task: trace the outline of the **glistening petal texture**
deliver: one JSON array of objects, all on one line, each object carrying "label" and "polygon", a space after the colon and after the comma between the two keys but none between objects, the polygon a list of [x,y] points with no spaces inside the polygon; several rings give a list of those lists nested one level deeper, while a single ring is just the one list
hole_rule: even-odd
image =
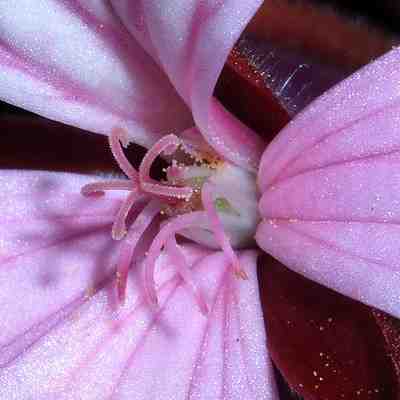
[{"label": "glistening petal texture", "polygon": [[[278,181],[312,168],[318,168],[325,165],[349,160],[395,149],[397,144],[396,140],[397,136],[393,128],[396,121],[396,110],[400,101],[400,70],[398,66],[400,59],[400,48],[396,48],[374,62],[368,65],[325,93],[290,122],[268,147],[264,153],[261,161],[259,173],[259,184],[262,190]],[[385,126],[386,115],[391,116]],[[374,123],[379,124],[375,129]]]},{"label": "glistening petal texture", "polygon": [[400,285],[399,249],[400,229],[400,100],[400,49],[395,49],[374,63],[361,70],[316,101],[286,128],[263,156],[259,179],[263,194],[259,205],[263,220],[257,232],[257,242],[266,251],[294,270],[346,295],[383,310],[395,316],[400,317],[400,298],[398,292]]},{"label": "glistening petal texture", "polygon": [[115,2],[116,9],[120,10],[121,18],[125,21],[126,25],[162,67],[181,96],[192,110],[194,119],[201,132],[211,145],[222,155],[234,162],[249,169],[256,169],[264,146],[259,137],[234,117],[212,96],[216,82],[231,49],[243,30],[262,2],[258,0],[243,1],[239,0],[203,0],[173,0],[166,2],[155,0],[146,0],[131,2]]},{"label": "glistening petal texture", "polygon": [[79,175],[42,172],[3,171],[0,175],[0,208],[2,219],[0,226],[0,312],[1,318],[0,341],[2,348],[0,359],[2,365],[24,350],[25,343],[29,342],[29,335],[36,337],[42,329],[35,330],[35,326],[70,304],[81,301],[87,291],[104,280],[111,271],[113,263],[110,257],[111,249],[115,247],[109,239],[110,226],[120,201],[116,198],[89,200],[80,195],[80,186],[94,179]]},{"label": "glistening petal texture", "polygon": [[198,246],[183,246],[185,257],[193,267],[194,275],[210,306],[210,313],[206,318],[200,313],[189,289],[183,284],[167,254],[163,253],[157,264],[156,280],[160,302],[160,309],[151,309],[144,300],[141,264],[138,257],[129,276],[125,306],[117,303],[114,265],[118,254],[118,247],[110,236],[112,221],[123,198],[116,193],[94,198],[83,198],[78,191],[94,177],[61,173],[8,171],[0,173],[0,207],[2,218],[0,230],[0,398],[12,400],[165,399],[277,399],[270,362],[266,354],[264,326],[259,300],[256,273],[256,253],[251,251],[241,253],[240,260],[249,275],[249,281],[240,282],[233,277],[223,254],[210,252]]},{"label": "glistening petal texture", "polygon": [[14,104],[55,120],[96,132],[106,134],[116,125],[128,129],[131,138],[139,144],[149,146],[163,134],[171,130],[180,130],[192,125],[190,113],[163,72],[126,29],[110,3],[104,0],[97,1],[71,0],[22,0],[17,3],[1,0],[0,5],[0,99]]}]

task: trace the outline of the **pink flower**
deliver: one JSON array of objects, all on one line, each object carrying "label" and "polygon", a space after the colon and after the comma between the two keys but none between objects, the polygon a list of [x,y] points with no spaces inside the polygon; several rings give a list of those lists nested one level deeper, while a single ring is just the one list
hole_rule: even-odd
[{"label": "pink flower", "polygon": [[[227,54],[262,1],[131,1],[100,2],[86,1],[22,0],[14,4],[0,5],[0,98],[44,116],[99,133],[110,134],[111,148],[129,180],[100,182],[98,177],[50,172],[2,171],[0,246],[1,381],[0,394],[6,399],[166,399],[171,398],[278,399],[266,343],[256,277],[257,250],[242,250],[254,236],[259,246],[294,270],[333,289],[399,317],[397,249],[400,177],[397,171],[400,94],[399,49],[394,50],[321,97],[289,125],[264,152],[264,141],[224,109],[212,95]],[[161,184],[149,176],[152,159],[162,153],[185,160],[175,153],[179,146],[198,160],[181,168],[175,163],[167,170],[168,182]],[[128,139],[151,149],[136,172],[127,164],[119,145]],[[193,242],[175,243],[175,232],[191,238]],[[160,209],[169,217],[166,224],[158,227]],[[94,198],[90,195],[109,188],[118,189]],[[261,197],[257,215],[256,173]],[[133,223],[125,221],[131,206]],[[109,238],[112,224],[114,240]]]}]

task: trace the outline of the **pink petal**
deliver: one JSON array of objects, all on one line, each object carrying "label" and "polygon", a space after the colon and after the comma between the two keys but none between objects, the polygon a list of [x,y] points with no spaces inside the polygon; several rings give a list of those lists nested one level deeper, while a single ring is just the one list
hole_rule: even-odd
[{"label": "pink petal", "polygon": [[0,397],[8,400],[123,399],[277,399],[270,362],[266,353],[264,327],[259,300],[256,273],[256,253],[242,252],[239,259],[249,273],[249,281],[241,282],[232,277],[228,264],[222,253],[212,253],[197,246],[184,246],[185,257],[193,267],[194,276],[210,305],[210,314],[206,319],[199,311],[191,293],[176,274],[176,270],[166,254],[159,259],[156,277],[160,300],[160,310],[151,310],[144,301],[141,265],[137,264],[130,274],[125,305],[117,306],[114,267],[118,252],[110,236],[111,224],[122,198],[111,193],[95,200],[80,196],[79,189],[94,177],[61,173],[8,171],[0,173],[0,209],[2,217],[0,228]]},{"label": "pink petal", "polygon": [[[54,313],[69,303],[74,301],[97,283],[101,282],[112,270],[112,261],[108,255],[114,243],[110,239],[110,231],[114,215],[119,204],[116,198],[89,200],[80,195],[80,186],[94,179],[78,175],[42,172],[3,171],[0,175],[0,210],[1,214],[0,235],[0,286],[0,300],[2,328],[0,335],[0,342],[4,344],[9,342],[45,317]],[[6,355],[3,350],[1,359]]]},{"label": "pink petal", "polygon": [[132,139],[139,144],[149,146],[163,134],[171,130],[179,131],[192,125],[190,114],[162,71],[128,32],[108,1],[58,0],[24,0],[13,4],[2,2],[0,8],[0,99],[14,104],[50,118],[85,129],[105,134],[109,133],[112,127],[119,126],[127,129]]},{"label": "pink petal", "polygon": [[262,248],[294,270],[342,293],[400,317],[400,298],[398,292],[400,285],[399,263],[400,253],[398,244],[400,235],[400,68],[400,50],[396,49],[357,73],[318,99],[285,129],[266,151],[263,157],[259,175],[259,183],[263,192],[260,205],[263,221],[257,232],[257,241]]},{"label": "pink petal", "polygon": [[[400,70],[398,66],[400,59],[400,48],[396,48],[373,63],[368,65],[344,81],[327,92],[314,102],[284,129],[268,147],[261,161],[259,173],[259,184],[262,190],[276,181],[312,168],[318,168],[329,163],[335,163],[365,156],[373,152],[383,152],[395,148],[397,135],[393,129],[395,122],[395,108],[400,96]],[[380,126],[374,129],[374,122],[380,122]],[[390,129],[385,130],[385,119]]]},{"label": "pink petal", "polygon": [[167,4],[158,0],[146,0],[131,2],[126,0],[122,2],[115,2],[116,8],[130,30],[162,67],[168,75],[171,81],[192,111],[195,122],[208,142],[222,155],[234,162],[247,168],[256,169],[264,144],[258,136],[224,109],[220,103],[212,97],[216,82],[231,49],[248,22],[263,2],[259,0],[200,1],[192,0],[169,0]]}]

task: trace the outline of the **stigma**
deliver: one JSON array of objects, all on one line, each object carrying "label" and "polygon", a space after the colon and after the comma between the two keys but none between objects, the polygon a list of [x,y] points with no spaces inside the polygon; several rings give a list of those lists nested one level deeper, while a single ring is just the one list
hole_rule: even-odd
[{"label": "stigma", "polygon": [[[257,206],[258,198],[255,175],[236,166],[221,158],[202,139],[196,127],[185,131],[179,137],[172,134],[163,137],[146,153],[137,171],[130,163],[124,154],[123,147],[127,147],[129,142],[127,132],[119,128],[114,128],[109,137],[111,152],[127,179],[116,179],[86,184],[80,191],[85,196],[102,195],[109,190],[124,190],[127,194],[118,211],[111,230],[112,238],[121,242],[116,269],[118,298],[123,303],[125,296],[128,273],[134,258],[134,252],[140,240],[157,217],[162,219],[161,228],[152,239],[144,261],[144,288],[148,301],[155,307],[158,303],[154,277],[156,260],[164,249],[167,253],[182,279],[189,287],[201,312],[207,314],[209,306],[195,281],[189,265],[176,237],[180,236],[210,248],[222,250],[228,260],[233,272],[238,278],[247,279],[246,271],[242,269],[235,250],[250,247],[254,244],[254,236],[259,219]],[[161,155],[170,165],[163,170],[166,179],[158,181],[151,177],[150,172],[152,164]],[[127,218],[131,210],[139,207],[140,212],[128,228]]]}]

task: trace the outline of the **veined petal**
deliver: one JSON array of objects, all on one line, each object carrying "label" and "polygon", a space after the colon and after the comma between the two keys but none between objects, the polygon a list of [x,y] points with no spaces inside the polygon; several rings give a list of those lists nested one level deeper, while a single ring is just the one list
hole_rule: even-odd
[{"label": "veined petal", "polygon": [[263,156],[259,177],[259,181],[263,194],[259,205],[263,220],[257,232],[257,241],[261,247],[289,267],[318,282],[365,303],[379,308],[395,316],[400,317],[400,299],[398,292],[400,285],[399,253],[398,244],[400,236],[400,136],[400,71],[398,67],[400,60],[400,50],[396,49],[357,73],[320,98],[284,129]]},{"label": "veined petal", "polygon": [[3,361],[11,356],[9,350],[12,346],[4,347],[5,343],[10,343],[29,329],[36,326],[45,316],[49,316],[84,294],[111,273],[112,261],[101,252],[108,251],[113,244],[108,238],[113,217],[118,205],[118,201],[110,199],[106,202],[102,199],[92,204],[80,195],[80,186],[89,180],[83,176],[70,174],[38,172],[3,171],[0,175],[0,198],[2,221],[0,228],[1,245],[0,249],[1,301],[1,312],[2,325],[0,340],[3,346],[1,356]]},{"label": "veined petal", "polygon": [[128,6],[128,0],[115,8],[123,10],[124,18],[129,29],[136,36],[162,67],[181,96],[192,110],[194,119],[201,132],[210,144],[223,156],[244,167],[255,170],[264,147],[262,140],[252,131],[234,117],[212,96],[216,82],[231,49],[248,22],[263,2],[259,0],[244,1],[238,0],[218,1],[174,0],[167,3],[156,0],[135,1],[135,5]]},{"label": "veined petal", "polygon": [[[396,129],[396,109],[400,100],[400,70],[398,66],[400,59],[400,47],[395,49],[358,71],[324,94],[310,105],[285,127],[264,152],[259,171],[259,185],[262,191],[277,181],[305,171],[333,163],[338,163],[355,159],[372,154],[394,150],[398,143]],[[375,122],[379,124],[375,129]]]},{"label": "veined petal", "polygon": [[131,139],[142,145],[149,146],[163,134],[172,130],[179,131],[192,125],[190,113],[160,68],[129,33],[107,1],[53,0],[21,0],[18,4],[0,0],[0,99],[14,104],[50,118],[85,129],[105,134],[109,133],[112,127],[119,126],[128,130]]},{"label": "veined petal", "polygon": [[206,317],[200,313],[190,290],[183,284],[169,258],[164,252],[158,261],[156,279],[160,304],[160,309],[150,309],[144,298],[141,263],[137,260],[130,273],[125,304],[119,305],[116,298],[115,263],[118,252],[110,236],[112,221],[122,198],[111,193],[95,200],[80,196],[80,187],[94,178],[81,175],[60,173],[8,171],[0,174],[0,204],[2,219],[0,227],[0,397],[10,399],[58,399],[176,399],[277,399],[270,362],[266,354],[264,326],[259,300],[256,272],[256,252],[242,252],[239,259],[249,275],[249,281],[240,282],[233,277],[223,254],[208,251],[198,246],[181,246],[210,307],[210,314]]}]

